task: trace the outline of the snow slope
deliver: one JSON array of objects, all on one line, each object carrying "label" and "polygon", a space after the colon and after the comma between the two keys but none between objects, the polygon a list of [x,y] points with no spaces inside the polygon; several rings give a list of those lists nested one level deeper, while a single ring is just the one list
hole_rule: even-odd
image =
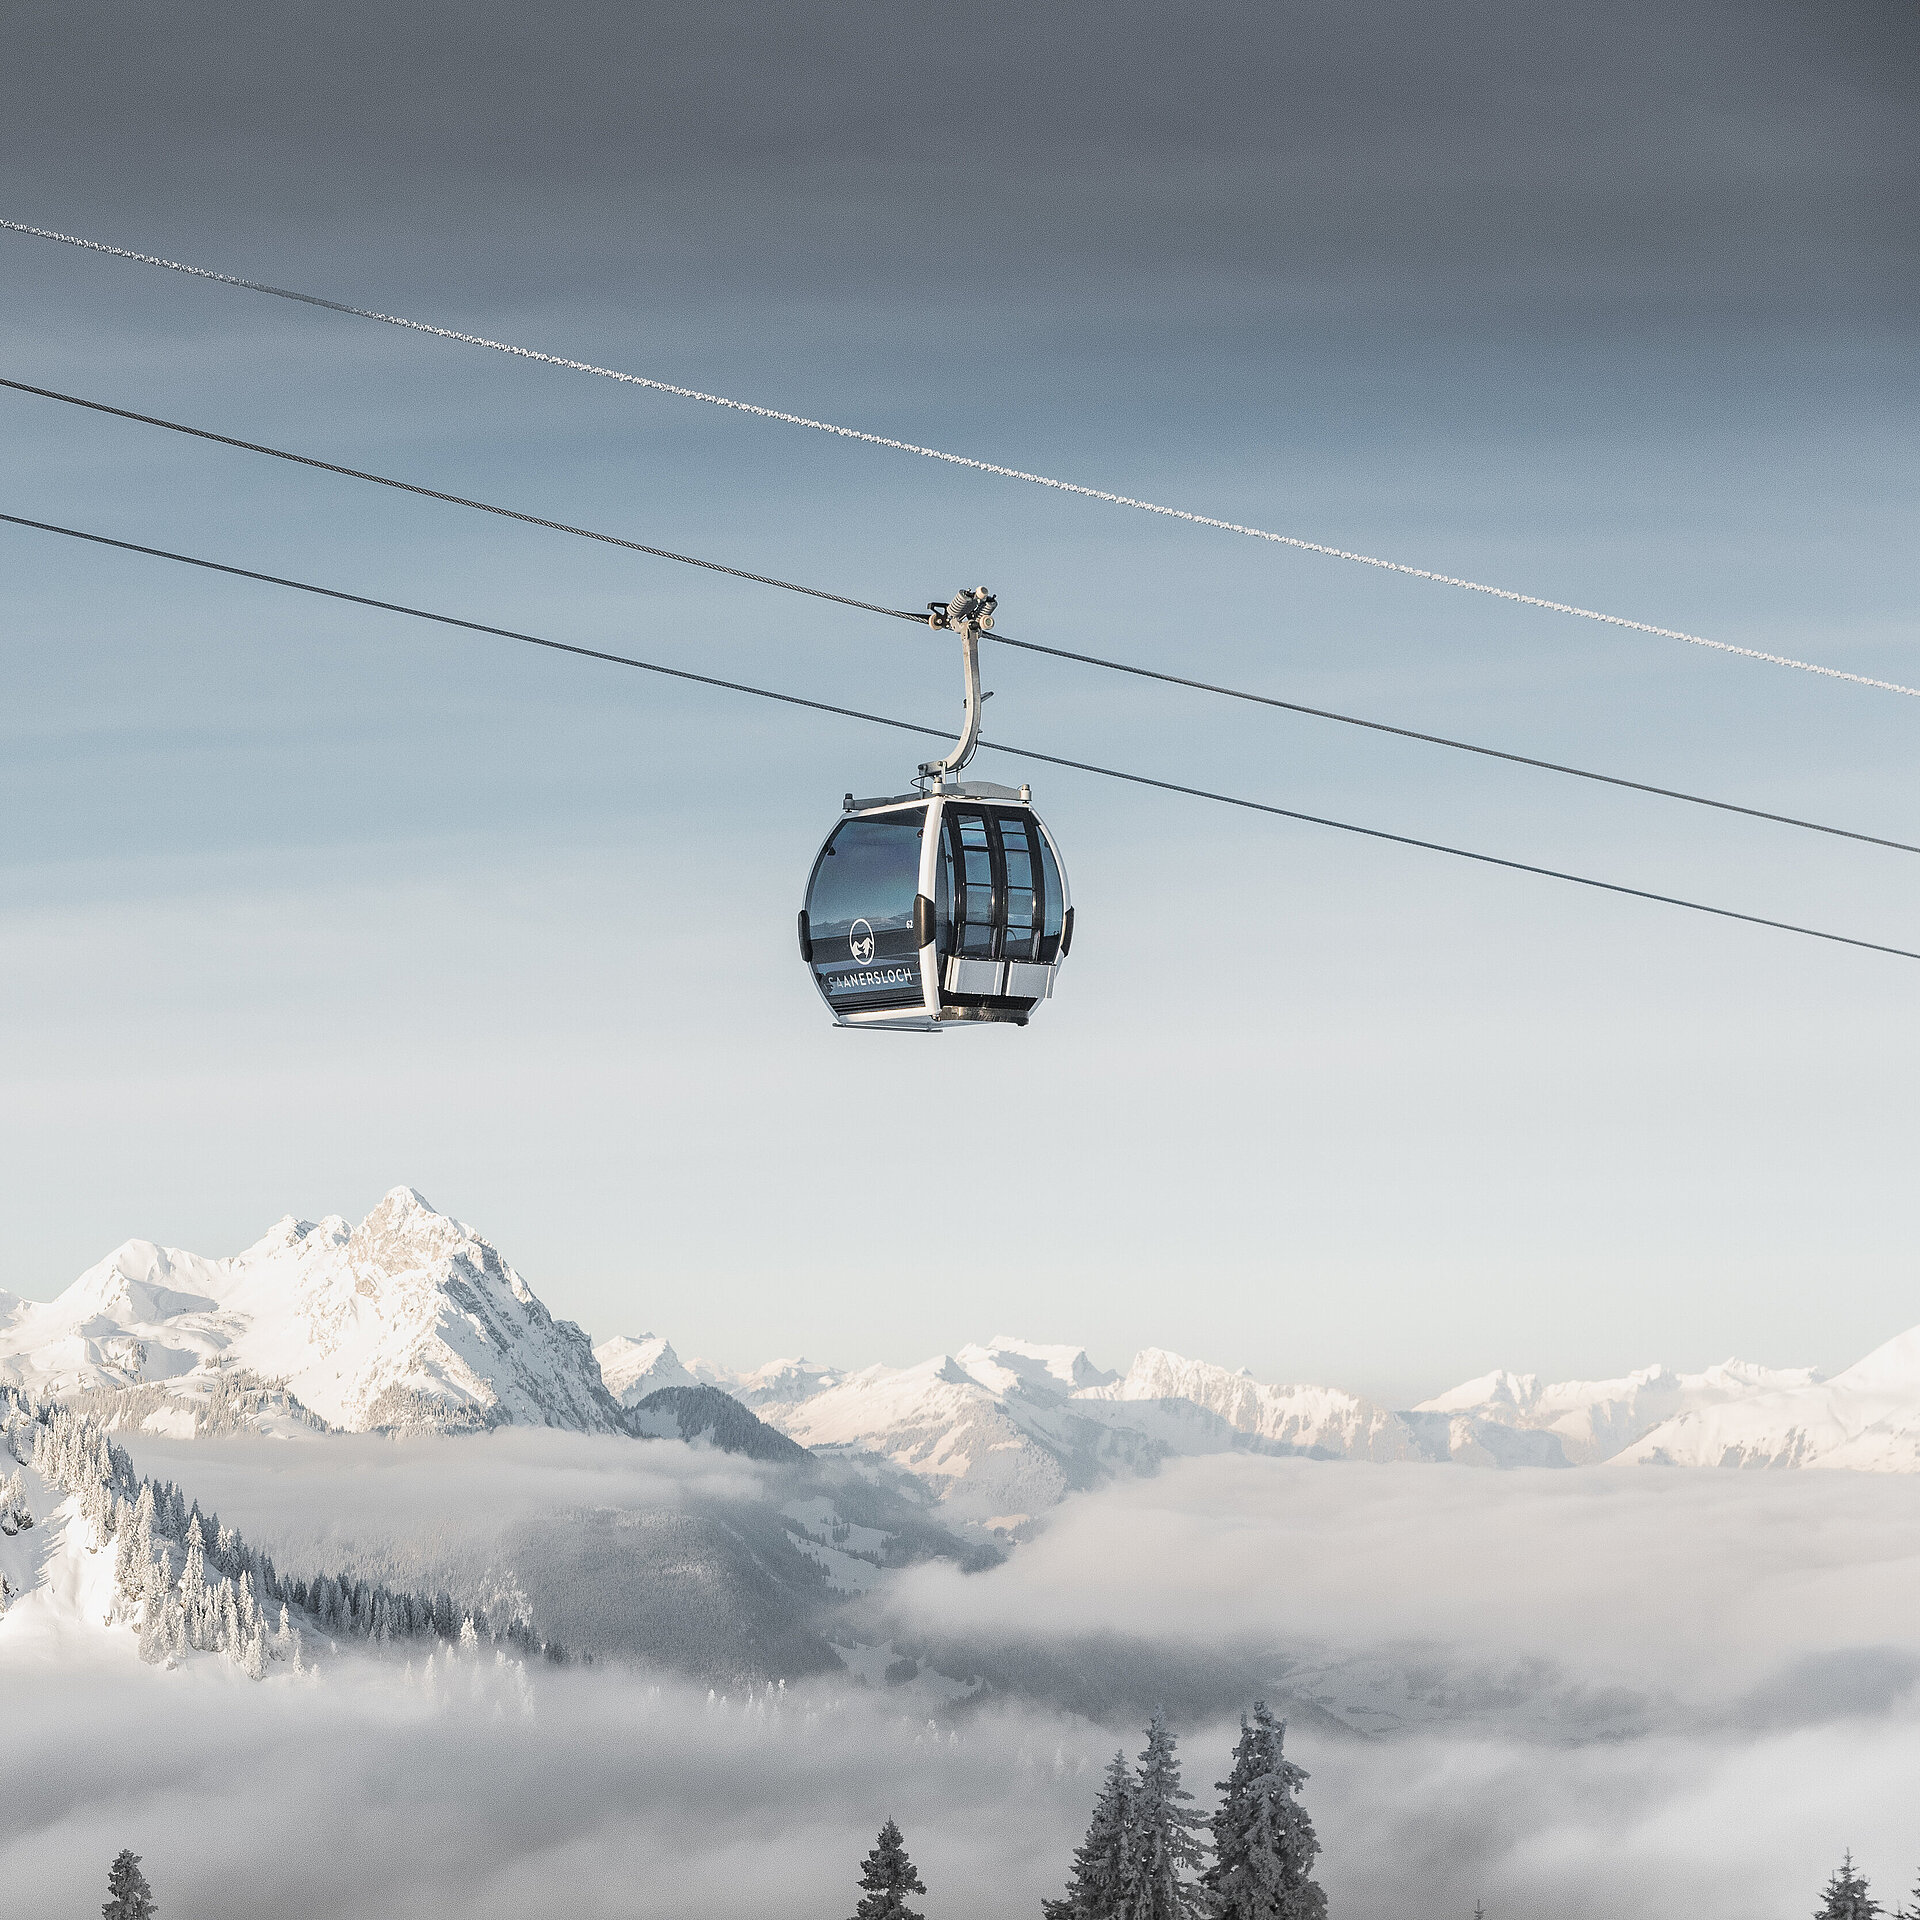
[{"label": "snow slope", "polygon": [[438,1213],[414,1189],[394,1188],[357,1227],[334,1215],[315,1224],[286,1217],[244,1252],[216,1261],[139,1240],[126,1243],[50,1303],[26,1305],[0,1332],[0,1378],[52,1394],[160,1384],[177,1404],[152,1415],[161,1421],[187,1410],[235,1366],[284,1385],[299,1402],[339,1428],[451,1429],[521,1423],[597,1431],[619,1430],[623,1423],[582,1330],[550,1313],[498,1251],[464,1224]]},{"label": "snow slope", "polygon": [[761,1418],[811,1449],[842,1449],[877,1455],[933,1486],[956,1514],[992,1528],[1010,1531],[1057,1502],[1071,1489],[1096,1485],[1115,1470],[1149,1470],[1167,1450],[1138,1426],[1110,1422],[1103,1407],[1082,1407],[1075,1393],[1111,1381],[1079,1349],[1039,1346],[999,1336],[906,1368],[871,1367],[845,1376],[792,1368],[786,1379],[796,1398],[753,1398],[745,1382],[732,1388]]},{"label": "snow slope", "polygon": [[1416,1413],[1472,1418],[1482,1424],[1556,1435],[1568,1462],[1579,1466],[1612,1458],[1669,1420],[1722,1406],[1751,1402],[1779,1392],[1803,1389],[1820,1378],[1813,1370],[1771,1370],[1732,1360],[1696,1374],[1680,1374],[1657,1364],[1615,1380],[1544,1383],[1536,1376],[1499,1371],[1480,1377],[1421,1404]]},{"label": "snow slope", "polygon": [[1815,1374],[1773,1376],[1756,1392],[1681,1410],[1644,1434],[1620,1457],[1645,1464],[1846,1468],[1888,1472],[1920,1472],[1920,1327],[1892,1339],[1828,1381]]},{"label": "snow slope", "polygon": [[690,1387],[702,1384],[679,1360],[667,1338],[649,1333],[638,1336],[619,1335],[593,1348],[606,1389],[624,1408],[635,1408],[652,1393],[673,1387]]},{"label": "snow slope", "polygon": [[1036,1344],[1001,1335],[903,1369],[877,1366],[846,1375],[803,1362],[777,1361],[753,1373],[714,1375],[764,1419],[807,1446],[876,1455],[922,1479],[956,1515],[1002,1530],[1016,1529],[1075,1489],[1092,1486],[1118,1473],[1150,1472],[1168,1458],[1240,1451],[1376,1461],[1452,1459],[1483,1465],[1567,1465],[1554,1439],[1464,1413],[1432,1420],[1395,1413],[1338,1388],[1257,1383],[1250,1374],[1156,1349],[1141,1350],[1124,1376],[1097,1367],[1080,1347]]},{"label": "snow slope", "polygon": [[[30,1466],[18,1466],[35,1526],[10,1536],[0,1532],[0,1582],[7,1596],[0,1608],[0,1675],[34,1668],[57,1669],[63,1674],[84,1670],[108,1670],[124,1677],[148,1671],[140,1662],[134,1635],[124,1627],[127,1611],[114,1590],[113,1553],[97,1546],[91,1524],[80,1513],[80,1503],[39,1477]],[[0,1468],[13,1473],[17,1461],[0,1445]]]},{"label": "snow slope", "polygon": [[721,1387],[743,1403],[759,1412],[770,1406],[791,1406],[838,1383],[845,1377],[844,1370],[822,1366],[801,1357],[775,1359],[744,1373],[696,1360],[690,1369],[698,1379]]},{"label": "snow slope", "polygon": [[1654,1365],[1615,1380],[1553,1382],[1500,1370],[1410,1408],[1394,1411],[1333,1387],[1258,1382],[1250,1374],[1149,1347],[1121,1375],[1100,1370],[1079,1347],[1038,1345],[1003,1336],[904,1368],[877,1366],[846,1374],[805,1361],[779,1360],[748,1374],[694,1366],[804,1445],[879,1457],[917,1476],[957,1515],[1013,1529],[1076,1489],[1121,1472],[1150,1472],[1165,1458],[1238,1450],[1384,1462],[1421,1460],[1493,1468],[1590,1466],[1612,1460],[1701,1465],[1817,1465],[1920,1473],[1920,1328],[1828,1381],[1815,1369],[1770,1369],[1734,1359],[1692,1374]]},{"label": "snow slope", "polygon": [[1247,1374],[1150,1347],[1137,1354],[1124,1378],[1081,1389],[1083,1395],[1126,1404],[1130,1412],[1154,1403],[1166,1409],[1190,1405],[1214,1414],[1235,1432],[1255,1437],[1289,1450],[1328,1457],[1391,1460],[1422,1458],[1422,1450],[1404,1421],[1393,1413],[1350,1393],[1319,1386],[1261,1384]]}]

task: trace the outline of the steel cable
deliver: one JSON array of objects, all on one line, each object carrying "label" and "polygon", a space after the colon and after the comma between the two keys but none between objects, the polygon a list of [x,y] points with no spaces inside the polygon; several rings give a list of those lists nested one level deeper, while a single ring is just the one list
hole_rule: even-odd
[{"label": "steel cable", "polygon": [[1524,605],[1919,699],[1918,688],[1476,581],[941,450],[449,328],[2,218],[0,229],[42,239],[417,332],[704,403],[737,412],[1137,510]]},{"label": "steel cable", "polygon": [[[1920,854],[1919,845],[1556,762],[1174,674],[1161,670],[1013,637],[996,629],[981,637],[1012,648],[1531,768],[1884,848]],[[926,616],[466,497],[0,376],[0,387],[426,498],[924,626]]]},{"label": "steel cable", "polygon": [[[112,548],[490,636],[924,736],[947,738],[949,730],[907,721],[467,619],[12,514],[0,513],[1,522]],[[1286,808],[982,738],[980,747],[1073,770],[1500,868],[1879,953],[1920,961],[1920,952],[1649,890]]]}]

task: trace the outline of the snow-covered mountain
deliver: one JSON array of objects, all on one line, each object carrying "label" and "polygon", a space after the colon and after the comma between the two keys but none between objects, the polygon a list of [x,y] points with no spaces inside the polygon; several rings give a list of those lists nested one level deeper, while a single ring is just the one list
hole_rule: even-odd
[{"label": "snow-covered mountain", "polygon": [[1058,1501],[1071,1489],[1095,1485],[1116,1471],[1149,1469],[1164,1453],[1138,1426],[1112,1421],[1103,1405],[1082,1408],[1074,1398],[1080,1387],[1109,1381],[1078,1348],[1038,1346],[1002,1337],[906,1368],[872,1367],[844,1375],[789,1362],[719,1382],[767,1422],[808,1447],[878,1455],[937,1490],[954,1513],[991,1527],[1011,1530]]},{"label": "snow-covered mountain", "polygon": [[1896,1337],[1829,1380],[1815,1373],[1767,1375],[1754,1391],[1681,1409],[1624,1448],[1621,1458],[1646,1464],[1785,1467],[1808,1466],[1888,1472],[1920,1472],[1920,1327]]},{"label": "snow-covered mountain", "polygon": [[633,1409],[655,1392],[674,1387],[690,1387],[703,1384],[682,1365],[667,1338],[648,1333],[637,1336],[619,1335],[593,1348],[606,1389],[624,1408]]},{"label": "snow-covered mountain", "polygon": [[1748,1403],[1778,1393],[1799,1391],[1819,1382],[1815,1370],[1771,1370],[1733,1359],[1695,1374],[1683,1374],[1655,1365],[1614,1380],[1544,1383],[1536,1376],[1499,1371],[1477,1378],[1425,1402],[1413,1411],[1416,1418],[1472,1419],[1481,1425],[1555,1436],[1568,1464],[1587,1465],[1613,1458],[1667,1422],[1723,1406]]},{"label": "snow-covered mountain", "polygon": [[1178,1419],[1180,1408],[1197,1407],[1219,1418],[1235,1433],[1266,1441],[1290,1451],[1319,1456],[1387,1461],[1423,1457],[1422,1450],[1401,1417],[1358,1396],[1331,1387],[1259,1384],[1248,1374],[1149,1347],[1137,1354],[1124,1378],[1080,1388],[1080,1396],[1124,1403],[1133,1417],[1155,1407]]},{"label": "snow-covered mountain", "polygon": [[239,1255],[211,1260],[144,1241],[129,1241],[50,1302],[17,1307],[0,1327],[0,1378],[49,1394],[155,1387],[151,1421],[185,1421],[239,1369],[281,1386],[330,1425],[349,1429],[490,1427],[514,1422],[603,1432],[623,1429],[620,1410],[606,1391],[585,1333],[551,1314],[495,1248],[465,1225],[439,1213],[411,1188],[395,1188],[355,1227],[336,1215],[315,1223],[285,1218]]},{"label": "snow-covered mountain", "polygon": [[721,1385],[774,1426],[811,1449],[878,1456],[932,1487],[949,1511],[996,1530],[1014,1531],[1075,1489],[1093,1486],[1117,1473],[1150,1472],[1166,1458],[1235,1450],[1383,1460],[1425,1458],[1418,1439],[1398,1417],[1350,1394],[1327,1388],[1262,1386],[1247,1376],[1151,1348],[1138,1354],[1125,1377],[1100,1368],[1078,1346],[1037,1344],[999,1335],[905,1368],[874,1366],[847,1374],[804,1361],[780,1360],[749,1373],[728,1373],[695,1362],[695,1371]]},{"label": "snow-covered mountain", "polygon": [[751,1371],[739,1372],[696,1360],[691,1369],[700,1379],[723,1387],[743,1403],[754,1409],[799,1402],[846,1378],[844,1370],[823,1366],[801,1357],[774,1359]]},{"label": "snow-covered mountain", "polygon": [[1123,1374],[1099,1367],[1083,1348],[1000,1336],[910,1365],[846,1370],[788,1357],[743,1372],[679,1357],[664,1334],[617,1335],[593,1349],[577,1326],[555,1319],[492,1245],[402,1186],[360,1222],[283,1220],[248,1250],[219,1261],[132,1240],[45,1305],[0,1294],[0,1379],[59,1395],[118,1389],[123,1420],[185,1434],[239,1421],[280,1431],[534,1424],[619,1433],[659,1428],[665,1413],[636,1425],[639,1408],[666,1392],[682,1412],[717,1387],[799,1445],[909,1474],[956,1519],[1014,1532],[1072,1491],[1179,1456],[1238,1450],[1386,1463],[1424,1461],[1503,1468],[1644,1464],[1822,1466],[1920,1472],[1920,1328],[1833,1377],[1731,1361],[1691,1374],[1653,1365],[1617,1379],[1559,1382],[1495,1371],[1404,1410],[1328,1386],[1274,1382],[1153,1347],[1138,1352]]},{"label": "snow-covered mountain", "polygon": [[1001,1335],[903,1369],[877,1366],[847,1374],[802,1361],[778,1360],[750,1373],[729,1373],[695,1362],[694,1372],[718,1382],[768,1422],[813,1449],[879,1456],[933,1488],[949,1510],[995,1529],[1014,1531],[1068,1493],[1121,1472],[1150,1472],[1167,1458],[1236,1450],[1382,1462],[1454,1460],[1468,1465],[1569,1465],[1557,1435],[1526,1430],[1502,1404],[1431,1413],[1395,1412],[1348,1392],[1318,1385],[1261,1383],[1248,1373],[1150,1348],[1137,1353],[1124,1376],[1098,1368],[1080,1347],[1038,1345]]},{"label": "snow-covered mountain", "polygon": [[1821,1466],[1920,1472],[1920,1328],[1829,1381],[1814,1369],[1770,1369],[1734,1359],[1692,1374],[1655,1366],[1612,1380],[1553,1382],[1507,1372],[1490,1373],[1408,1409],[1392,1410],[1334,1387],[1259,1382],[1248,1373],[1150,1348],[1137,1353],[1124,1376],[1099,1369],[1079,1347],[1034,1345],[1005,1335],[903,1368],[876,1366],[848,1373],[805,1361],[781,1360],[742,1374],[693,1362],[690,1370],[754,1407],[764,1420],[816,1450],[880,1457],[920,1478],[954,1514],[1012,1531],[1071,1491],[1117,1473],[1150,1471],[1166,1457],[1237,1449],[1349,1460],[1442,1462],[1491,1468],[1592,1466],[1611,1461],[1655,1464]]}]

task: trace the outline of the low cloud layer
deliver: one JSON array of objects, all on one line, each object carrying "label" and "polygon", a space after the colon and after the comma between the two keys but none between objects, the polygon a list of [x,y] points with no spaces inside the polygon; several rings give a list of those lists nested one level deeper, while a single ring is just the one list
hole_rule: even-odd
[{"label": "low cloud layer", "polygon": [[[1491,1920],[1604,1920],[1656,1908],[1723,1920],[1799,1915],[1849,1845],[1889,1902],[1920,1868],[1910,1784],[1920,1773],[1920,1632],[1909,1618],[1920,1539],[1920,1488],[1896,1477],[1682,1473],[1506,1474],[1219,1457],[1073,1500],[1001,1568],[966,1576],[932,1565],[898,1576],[889,1605],[903,1629],[987,1647],[1064,1645],[1078,1636],[1203,1655],[1257,1644],[1339,1663],[1427,1674],[1429,1721],[1370,1738],[1295,1703],[1289,1749],[1312,1772],[1306,1799],[1326,1847],[1323,1878],[1340,1920],[1487,1909]],[[929,1884],[928,1920],[1000,1920],[1059,1890],[1106,1755],[1139,1732],[999,1693],[931,1722],[928,1695],[822,1678],[773,1692],[707,1687],[618,1662],[527,1675],[438,1663],[432,1691],[397,1650],[329,1659],[317,1678],[250,1685],[210,1658],[177,1672],[7,1672],[0,1735],[0,1885],[22,1913],[89,1913],[115,1850],[141,1851],[166,1910],[203,1919],[339,1911],[364,1920],[735,1915],[754,1910],[834,1920],[851,1909],[856,1865],[883,1817],[897,1816]],[[281,1550],[401,1552],[417,1528],[463,1553],[539,1513],[741,1498],[765,1491],[757,1471],[707,1453],[543,1434],[450,1442],[140,1443],[141,1458]],[[1546,1690],[1624,1688],[1655,1704],[1637,1738],[1579,1738],[1573,1725],[1481,1711],[1461,1676],[1530,1661],[1559,1675]],[[1231,1745],[1231,1720],[1186,1706],[1178,1719],[1189,1784],[1207,1807]]]},{"label": "low cloud layer", "polygon": [[978,1635],[1113,1632],[1207,1644],[1246,1638],[1359,1652],[1390,1643],[1426,1642],[1476,1658],[1556,1660],[1589,1679],[1676,1690],[1701,1706],[1721,1708],[1804,1661],[1881,1648],[1896,1662],[1920,1654],[1920,1484],[1908,1477],[1810,1473],[1752,1474],[1635,1470],[1500,1473],[1219,1457],[1175,1463],[1153,1480],[1124,1484],[1061,1509],[1045,1532],[990,1577],[961,1578],[929,1566],[905,1576],[902,1609],[932,1627]]},{"label": "low cloud layer", "polygon": [[417,1580],[438,1564],[453,1568],[487,1556],[510,1527],[575,1509],[657,1510],[699,1501],[751,1500],[763,1496],[768,1479],[748,1461],[710,1450],[534,1429],[446,1439],[343,1435],[312,1443],[290,1443],[243,1435],[213,1441],[124,1436],[142,1473],[173,1481],[297,1574],[332,1570],[349,1561],[360,1571]]},{"label": "low cloud layer", "polygon": [[[504,1684],[430,1698],[391,1667],[356,1659],[311,1682],[228,1683],[223,1670],[78,1683],[70,1675],[7,1681],[6,1782],[0,1789],[0,1876],[11,1911],[51,1915],[92,1911],[114,1851],[141,1851],[165,1910],[206,1920],[336,1911],[368,1920],[521,1920],[528,1912],[625,1920],[637,1912],[702,1920],[759,1911],[834,1920],[851,1909],[856,1865],[883,1817],[896,1815],[929,1884],[928,1920],[1027,1914],[1060,1885],[1112,1738],[1081,1723],[1009,1707],[945,1730],[893,1708],[885,1696],[792,1691],[779,1708],[612,1672],[537,1675],[529,1712]],[[1615,1920],[1622,1911],[1680,1910],[1712,1920],[1802,1913],[1847,1844],[1889,1894],[1915,1867],[1909,1786],[1920,1763],[1920,1718],[1903,1713],[1759,1739],[1695,1736],[1567,1749],[1437,1734],[1384,1743],[1294,1733],[1290,1747],[1312,1772],[1306,1795],[1327,1850],[1323,1879],[1341,1920],[1386,1920],[1486,1903],[1494,1920]],[[1182,1728],[1189,1781],[1208,1804],[1232,1730]]]}]

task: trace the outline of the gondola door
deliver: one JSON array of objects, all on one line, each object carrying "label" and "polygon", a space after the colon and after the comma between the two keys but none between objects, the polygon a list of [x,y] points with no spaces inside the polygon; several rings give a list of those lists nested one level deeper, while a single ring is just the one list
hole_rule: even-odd
[{"label": "gondola door", "polygon": [[988,1018],[1021,1018],[1048,993],[1061,930],[1064,891],[1057,863],[1036,817],[1027,810],[974,805],[949,799],[942,809],[943,896],[951,897],[951,932],[944,946],[941,985],[942,1004]]}]

